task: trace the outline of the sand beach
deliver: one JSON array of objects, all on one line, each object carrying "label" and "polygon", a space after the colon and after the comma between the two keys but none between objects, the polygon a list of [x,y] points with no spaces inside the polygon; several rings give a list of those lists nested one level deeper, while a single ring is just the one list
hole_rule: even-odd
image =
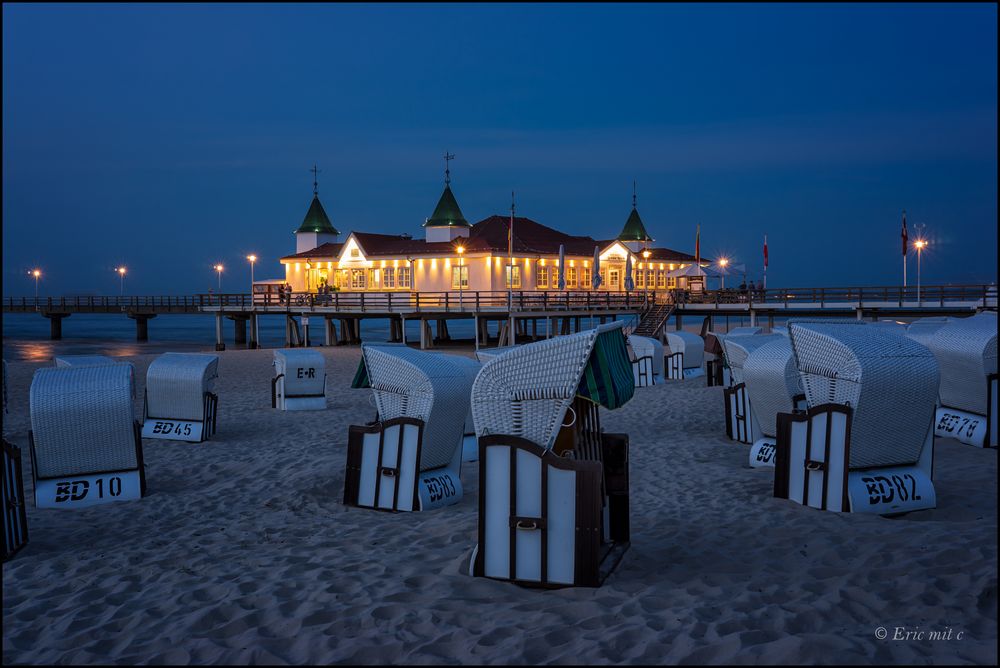
[{"label": "sand beach", "polygon": [[[455,506],[423,513],[384,513],[342,506],[347,426],[373,419],[368,390],[348,389],[360,356],[359,348],[324,348],[329,378],[326,412],[283,413],[270,409],[271,350],[221,352],[218,435],[204,444],[144,441],[149,495],[141,500],[74,511],[38,510],[31,504],[31,474],[26,474],[30,544],[3,568],[3,659],[5,663],[414,663],[418,664],[655,663],[987,663],[997,662],[997,453],[940,439],[934,464],[939,508],[891,518],[821,512],[771,498],[771,471],[746,468],[746,446],[725,440],[721,390],[696,379],[641,389],[623,409],[601,412],[605,429],[630,434],[632,547],[603,587],[535,590],[467,575],[468,560],[477,536],[477,465],[463,464],[464,499]],[[4,433],[23,450],[27,473],[28,388],[34,370],[50,363],[16,362],[9,365],[10,404]],[[128,357],[136,365],[139,401],[151,355]],[[950,639],[929,639],[929,631],[950,631]],[[909,630],[911,640],[892,639]]]}]

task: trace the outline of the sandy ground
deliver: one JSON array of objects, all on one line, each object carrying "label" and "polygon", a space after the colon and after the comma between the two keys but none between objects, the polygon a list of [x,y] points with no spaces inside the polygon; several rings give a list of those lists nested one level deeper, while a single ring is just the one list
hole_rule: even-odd
[{"label": "sandy ground", "polygon": [[[632,545],[617,571],[598,589],[535,590],[468,576],[465,569],[477,534],[477,465],[463,465],[466,495],[458,505],[426,513],[390,514],[342,506],[347,426],[373,418],[367,390],[349,390],[359,349],[323,349],[329,365],[328,411],[284,414],[270,409],[271,350],[221,353],[218,435],[205,444],[144,441],[149,493],[143,500],[72,511],[28,509],[30,545],[3,567],[3,659],[5,663],[677,663],[876,663],[997,663],[997,452],[939,440],[934,467],[939,509],[892,518],[828,514],[771,498],[772,472],[746,469],[747,448],[725,440],[722,392],[699,379],[638,390],[632,403],[601,416],[606,429],[631,434]],[[10,364],[11,404],[4,431],[27,455],[28,387],[37,362]],[[139,398],[151,356],[135,356]],[[923,639],[892,640],[898,629],[924,634]],[[927,632],[950,630],[951,640],[930,640]],[[879,626],[888,629],[889,639],[875,639]]]}]

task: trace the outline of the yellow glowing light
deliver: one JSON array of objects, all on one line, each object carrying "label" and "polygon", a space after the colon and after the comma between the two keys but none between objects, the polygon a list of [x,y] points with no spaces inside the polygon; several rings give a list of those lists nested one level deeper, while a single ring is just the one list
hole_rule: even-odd
[{"label": "yellow glowing light", "polygon": [[434,270],[435,270],[437,265],[437,261],[436,258],[432,258],[431,261],[431,269]]},{"label": "yellow glowing light", "polygon": [[[222,264],[217,264],[214,266],[214,270],[221,273],[222,272],[224,268]],[[124,273],[124,269],[122,269],[120,273]]]},{"label": "yellow glowing light", "polygon": [[920,239],[922,240],[917,240],[914,244],[917,249],[920,250],[927,246],[927,241]]},{"label": "yellow glowing light", "polygon": [[726,267],[729,263],[729,259],[724,257],[719,259],[718,264],[722,267]]},{"label": "yellow glowing light", "polygon": [[384,268],[387,266],[387,261],[383,260],[381,262],[381,267]]},{"label": "yellow glowing light", "polygon": [[458,245],[456,249],[459,254],[465,253],[464,252],[465,250],[463,246],[462,245]]},{"label": "yellow glowing light", "polygon": [[569,261],[569,265],[570,267],[574,267],[575,265],[575,261],[571,259]]},{"label": "yellow glowing light", "polygon": [[449,258],[445,258],[444,261],[444,267],[447,268],[445,269],[450,268],[450,260]]},{"label": "yellow glowing light", "polygon": [[540,260],[541,266],[546,266],[546,261],[544,258]]},{"label": "yellow glowing light", "polygon": [[40,277],[41,273],[40,269],[35,269],[28,273],[36,278]]},{"label": "yellow glowing light", "polygon": [[126,267],[118,267],[114,270],[121,275],[125,275],[127,270]]},{"label": "yellow glowing light", "polygon": [[652,253],[648,250],[644,250],[642,254],[644,258],[648,258],[651,254]]},{"label": "yellow glowing light", "polygon": [[246,259],[252,263],[256,262],[257,258],[257,256],[253,254],[246,256]]},{"label": "yellow glowing light", "polygon": [[393,267],[398,267],[399,261],[400,260],[397,259],[393,260]]}]

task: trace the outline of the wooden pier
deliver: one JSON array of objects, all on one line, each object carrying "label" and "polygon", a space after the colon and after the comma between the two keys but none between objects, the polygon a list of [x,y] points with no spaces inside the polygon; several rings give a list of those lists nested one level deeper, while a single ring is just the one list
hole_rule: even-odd
[{"label": "wooden pier", "polygon": [[237,346],[258,347],[258,319],[263,316],[284,316],[287,346],[302,345],[317,338],[309,335],[310,326],[321,326],[323,345],[360,343],[360,324],[363,319],[382,319],[390,322],[390,340],[404,342],[406,321],[420,321],[420,347],[427,348],[449,339],[447,322],[457,319],[474,320],[475,345],[494,340],[507,343],[574,332],[596,323],[623,317],[649,318],[642,330],[656,335],[666,327],[671,316],[677,329],[682,328],[684,317],[748,317],[751,323],[773,322],[775,317],[806,316],[872,318],[920,317],[931,315],[966,315],[980,310],[997,308],[996,285],[958,285],[913,287],[782,288],[762,290],[714,290],[692,293],[669,290],[618,292],[605,291],[421,292],[369,292],[291,293],[279,299],[275,295],[207,294],[184,296],[163,296],[4,298],[3,313],[36,313],[50,320],[50,338],[61,339],[63,320],[75,313],[120,314],[136,321],[136,340],[148,341],[148,321],[160,315],[214,314],[216,318],[216,349],[225,350],[224,318],[234,322],[234,340]]}]

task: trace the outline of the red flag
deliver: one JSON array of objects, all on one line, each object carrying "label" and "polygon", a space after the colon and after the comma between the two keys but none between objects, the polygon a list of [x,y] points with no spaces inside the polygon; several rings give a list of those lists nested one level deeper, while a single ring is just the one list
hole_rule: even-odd
[{"label": "red flag", "polygon": [[907,253],[908,240],[908,236],[906,224],[906,220],[905,211],[903,211],[902,222],[902,229],[901,233],[902,243],[902,255],[905,257]]},{"label": "red flag", "polygon": [[768,264],[768,254],[767,237],[765,234],[763,250],[764,263],[764,267],[766,271]]}]

